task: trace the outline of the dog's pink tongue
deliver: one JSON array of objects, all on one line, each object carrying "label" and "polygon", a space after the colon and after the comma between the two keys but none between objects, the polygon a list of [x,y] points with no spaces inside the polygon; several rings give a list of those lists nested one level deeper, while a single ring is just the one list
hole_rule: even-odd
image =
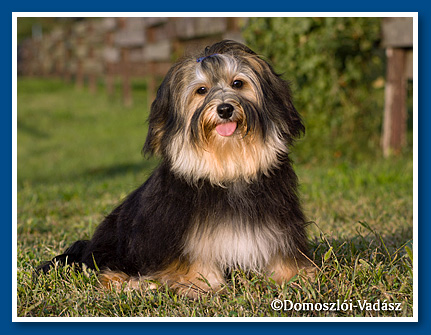
[{"label": "dog's pink tongue", "polygon": [[217,125],[216,128],[217,133],[222,136],[231,136],[235,131],[237,127],[237,123],[235,122],[227,122],[229,123],[225,123]]}]

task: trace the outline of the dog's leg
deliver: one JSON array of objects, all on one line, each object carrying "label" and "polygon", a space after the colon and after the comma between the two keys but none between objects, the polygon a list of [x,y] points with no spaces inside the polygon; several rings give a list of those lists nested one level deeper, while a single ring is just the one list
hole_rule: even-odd
[{"label": "dog's leg", "polygon": [[190,264],[181,264],[178,262],[174,262],[164,270],[150,276],[132,277],[120,271],[113,271],[107,270],[100,273],[98,278],[102,287],[109,289],[122,290],[120,289],[128,290],[139,289],[143,290],[150,289],[155,289],[159,286],[156,283],[146,282],[146,280],[153,280],[167,285],[172,289],[176,291],[180,294],[186,295],[191,298],[196,299],[200,294],[205,293],[211,290],[216,291],[220,290],[221,286],[224,282],[224,276],[220,269],[212,265],[207,265],[197,262]]},{"label": "dog's leg", "polygon": [[144,281],[146,280],[150,280],[153,278],[145,277],[138,277],[130,276],[123,272],[117,271],[106,270],[99,273],[98,279],[102,287],[108,289],[113,289],[119,291],[122,289],[126,290],[131,290],[144,289],[142,290],[151,289],[155,289],[159,286],[155,283]]},{"label": "dog's leg", "polygon": [[300,261],[295,259],[290,259],[281,255],[277,255],[272,258],[267,267],[267,273],[276,283],[281,284],[288,281],[293,277],[300,272],[300,273],[313,280],[315,276],[315,268],[305,260]]},{"label": "dog's leg", "polygon": [[175,290],[180,294],[184,294],[191,298],[196,299],[201,294],[209,291],[213,291],[215,292],[220,290],[223,283],[225,283],[223,273],[218,267],[213,264],[206,264],[196,261],[191,264],[182,264],[174,263],[166,269],[158,274],[156,279],[162,283],[166,283],[170,287]]}]

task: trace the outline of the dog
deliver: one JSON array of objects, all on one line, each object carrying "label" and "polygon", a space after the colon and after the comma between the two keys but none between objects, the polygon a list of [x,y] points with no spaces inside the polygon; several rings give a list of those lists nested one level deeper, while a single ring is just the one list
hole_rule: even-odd
[{"label": "dog", "polygon": [[103,287],[136,289],[153,286],[146,280],[154,280],[194,299],[201,293],[220,290],[224,286],[226,275],[235,268],[262,273],[280,284],[290,280],[302,268],[309,274],[312,267],[308,255],[307,225],[297,191],[298,181],[289,156],[289,149],[297,138],[305,131],[301,117],[293,105],[289,84],[278,75],[268,63],[246,46],[234,41],[224,40],[206,48],[203,53],[192,57],[186,57],[172,66],[158,90],[148,119],[149,129],[143,150],[145,154],[158,156],[162,161],[146,182],[131,194],[103,220],[90,240],[77,241],[62,254],[39,266],[38,271],[48,272],[55,264],[75,263],[99,270],[99,280]]}]

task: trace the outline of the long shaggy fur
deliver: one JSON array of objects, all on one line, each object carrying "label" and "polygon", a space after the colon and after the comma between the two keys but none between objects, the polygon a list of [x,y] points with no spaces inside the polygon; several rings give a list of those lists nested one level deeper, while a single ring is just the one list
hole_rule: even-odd
[{"label": "long shaggy fur", "polygon": [[[55,262],[84,264],[93,269],[101,269],[100,282],[106,286],[125,284],[133,288],[141,287],[145,279],[157,280],[193,297],[201,291],[221,288],[226,272],[238,267],[267,274],[279,282],[288,280],[302,268],[309,265],[306,259],[307,247],[305,220],[297,194],[297,179],[288,156],[288,148],[304,130],[301,118],[293,106],[288,83],[275,73],[269,64],[244,45],[231,41],[223,41],[206,48],[203,54],[181,60],[171,68],[160,87],[151,108],[148,133],[143,152],[161,157],[161,163],[148,180],[107,216],[97,229],[90,241],[77,241],[61,255],[41,265],[39,270],[46,272]],[[228,124],[236,130],[223,134],[218,129],[222,127],[226,133]]]}]

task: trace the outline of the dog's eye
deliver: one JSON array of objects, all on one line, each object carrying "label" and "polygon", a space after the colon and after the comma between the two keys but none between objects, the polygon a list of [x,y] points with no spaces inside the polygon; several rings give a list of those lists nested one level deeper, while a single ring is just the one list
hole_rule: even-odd
[{"label": "dog's eye", "polygon": [[197,89],[196,93],[200,95],[203,95],[207,93],[207,88],[205,87],[201,87]]},{"label": "dog's eye", "polygon": [[239,80],[235,80],[232,84],[232,87],[238,89],[242,87],[243,85],[243,81]]}]

